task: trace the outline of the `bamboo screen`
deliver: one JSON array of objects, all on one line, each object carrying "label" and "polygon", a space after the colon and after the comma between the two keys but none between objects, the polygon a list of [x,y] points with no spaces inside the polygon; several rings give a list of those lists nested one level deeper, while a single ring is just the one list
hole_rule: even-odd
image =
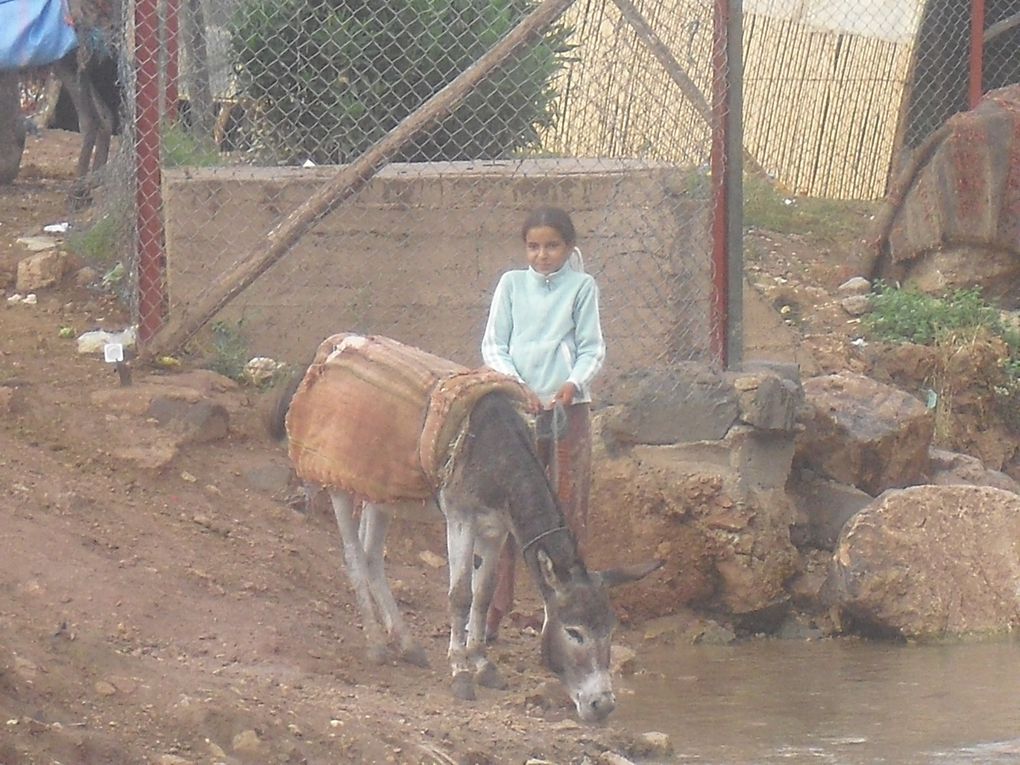
[{"label": "bamboo screen", "polygon": [[913,43],[899,43],[853,34],[830,32],[787,20],[764,16],[745,16],[744,41],[744,142],[751,154],[792,193],[840,199],[874,199],[883,196],[896,142],[897,126],[909,74]]},{"label": "bamboo screen", "polygon": [[[752,157],[790,192],[799,195],[849,199],[871,199],[883,196],[896,142],[897,126],[909,74],[913,40],[899,43],[851,33],[822,30],[816,26],[759,14],[744,14],[744,142]],[[568,156],[637,157],[695,166],[707,164],[711,138],[705,121],[639,39],[612,3],[578,2],[566,20],[573,28],[574,59],[560,83],[559,123],[543,142],[547,151]],[[637,7],[704,95],[710,102],[712,3],[687,0],[638,0]]]},{"label": "bamboo screen", "polygon": [[[641,158],[695,166],[708,164],[711,134],[706,123],[611,2],[575,2],[563,19],[573,29],[574,61],[567,67],[560,85],[559,119],[554,129],[544,137],[543,146],[548,152],[579,157]],[[635,4],[702,93],[709,95],[711,78],[712,2],[640,0]]]}]

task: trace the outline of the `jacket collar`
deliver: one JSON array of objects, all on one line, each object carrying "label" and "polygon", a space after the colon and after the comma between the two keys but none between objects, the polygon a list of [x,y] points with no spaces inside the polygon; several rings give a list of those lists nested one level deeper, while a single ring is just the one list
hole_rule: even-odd
[{"label": "jacket collar", "polygon": [[549,284],[559,281],[566,273],[572,270],[568,262],[565,262],[561,268],[551,274],[547,275],[540,273],[530,266],[528,268],[528,272],[537,280]]}]

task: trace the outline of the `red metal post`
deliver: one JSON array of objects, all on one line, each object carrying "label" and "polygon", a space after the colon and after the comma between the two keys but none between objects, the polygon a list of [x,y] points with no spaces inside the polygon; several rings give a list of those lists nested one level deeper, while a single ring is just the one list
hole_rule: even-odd
[{"label": "red metal post", "polygon": [[176,122],[178,115],[179,89],[179,24],[180,0],[166,0],[166,22],[165,26],[166,40],[166,59],[167,63],[166,72],[164,118],[166,123]]},{"label": "red metal post", "polygon": [[970,108],[974,108],[980,100],[983,94],[983,65],[985,14],[985,0],[971,0],[970,46],[968,100]]},{"label": "red metal post", "polygon": [[136,113],[135,124],[136,224],[138,271],[139,342],[143,344],[161,328],[166,315],[167,302],[166,293],[164,237],[161,195],[159,46],[157,0],[136,0],[134,13],[135,31],[135,91]]}]

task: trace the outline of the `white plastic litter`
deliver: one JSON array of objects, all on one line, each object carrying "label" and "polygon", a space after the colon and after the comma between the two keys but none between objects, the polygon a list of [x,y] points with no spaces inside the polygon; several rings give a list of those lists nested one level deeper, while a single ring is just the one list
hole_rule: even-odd
[{"label": "white plastic litter", "polygon": [[64,221],[59,223],[49,224],[44,226],[43,231],[47,233],[65,233],[69,230],[70,226],[69,222]]},{"label": "white plastic litter", "polygon": [[105,352],[106,345],[119,345],[123,348],[132,347],[136,344],[136,337],[137,329],[134,325],[120,332],[111,332],[103,330],[96,330],[83,333],[77,339],[77,352],[84,354]]},{"label": "white plastic litter", "polygon": [[285,363],[266,357],[254,357],[247,362],[244,369],[246,377],[255,385],[261,385],[270,381],[276,373],[285,367]]}]

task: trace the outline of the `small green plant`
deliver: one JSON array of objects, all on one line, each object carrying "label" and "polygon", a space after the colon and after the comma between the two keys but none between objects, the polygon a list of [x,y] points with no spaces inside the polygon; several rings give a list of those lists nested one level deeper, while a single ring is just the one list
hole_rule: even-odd
[{"label": "small green plant", "polygon": [[239,325],[232,325],[222,321],[217,321],[211,327],[212,354],[208,364],[209,369],[232,379],[240,382],[245,380],[245,368],[250,356],[247,342],[242,333]]},{"label": "small green plant", "polygon": [[165,167],[176,167],[191,166],[208,167],[222,164],[221,156],[215,146],[192,136],[179,124],[164,125],[162,136],[162,162]]},{"label": "small green plant", "polygon": [[1005,341],[1015,353],[1020,346],[1020,335],[1003,324],[999,311],[984,300],[980,290],[976,288],[952,291],[941,296],[933,296],[910,289],[901,289],[879,282],[875,287],[871,302],[872,312],[864,317],[862,324],[868,334],[883,340],[931,345],[947,333],[960,330],[984,328]]},{"label": "small green plant", "polygon": [[[948,416],[952,407],[953,395],[947,369],[955,352],[976,342],[993,340],[1005,348],[1005,356],[999,360],[999,369],[986,369],[998,414],[1011,430],[1020,432],[1020,332],[1005,323],[998,309],[986,302],[977,288],[950,291],[940,296],[929,295],[912,289],[902,289],[878,282],[872,295],[872,312],[864,317],[862,325],[867,335],[875,339],[898,343],[906,342],[938,347],[944,360],[932,376],[932,387],[938,395],[939,407],[937,414]],[[980,385],[981,381],[973,380],[971,384]]]},{"label": "small green plant", "polygon": [[126,243],[130,226],[128,219],[112,212],[106,212],[87,228],[80,230],[72,229],[67,238],[68,249],[83,258],[88,264],[104,269],[109,269],[119,262],[122,248]]}]

